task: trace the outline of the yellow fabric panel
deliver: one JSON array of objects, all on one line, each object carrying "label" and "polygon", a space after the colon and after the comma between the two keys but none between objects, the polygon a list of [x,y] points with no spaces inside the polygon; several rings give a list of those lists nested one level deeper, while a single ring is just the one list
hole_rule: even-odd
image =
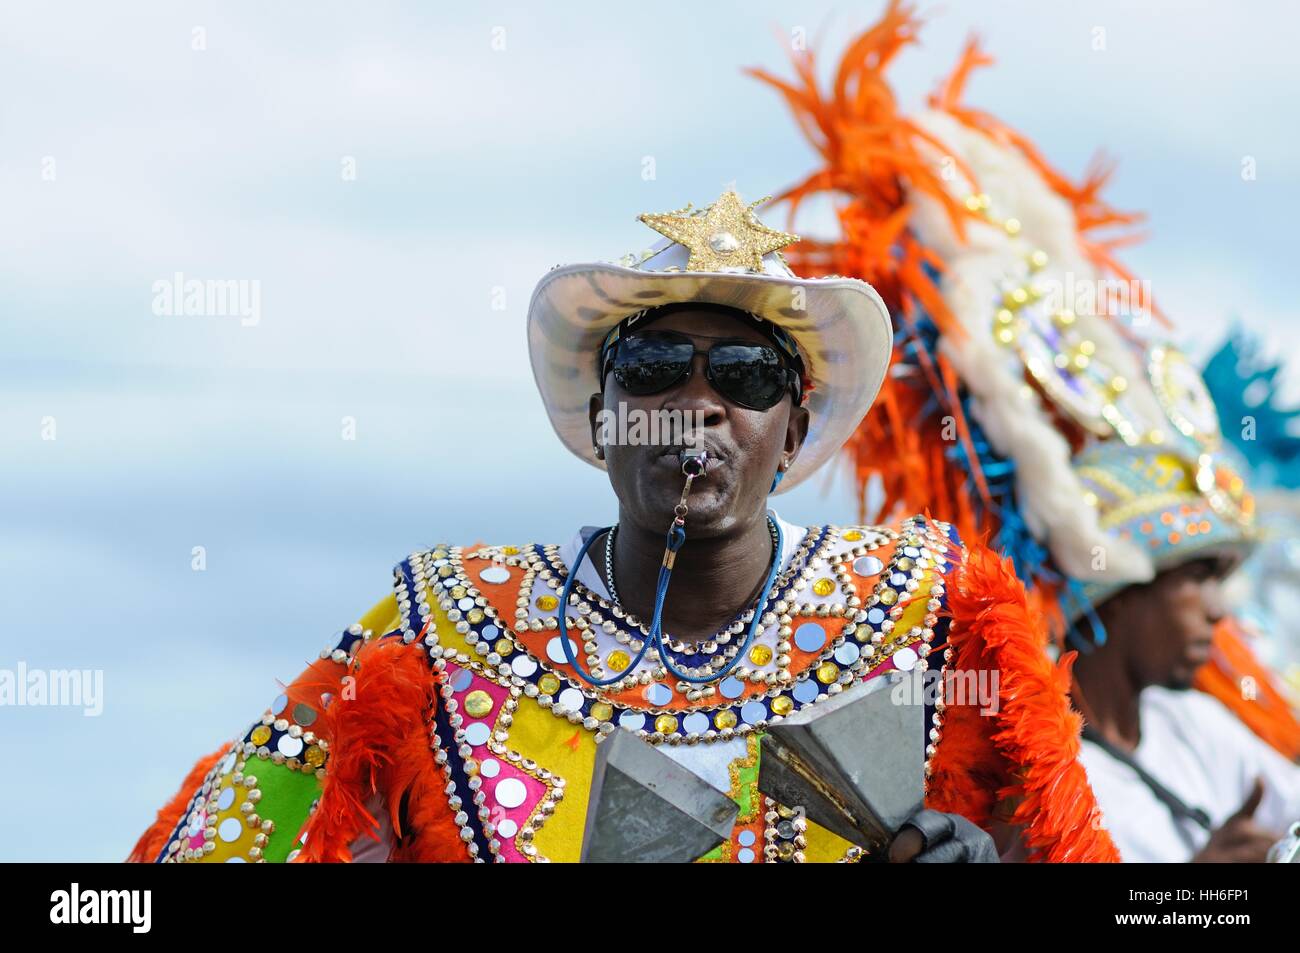
[{"label": "yellow fabric panel", "polygon": [[806,863],[826,863],[839,861],[853,845],[849,842],[827,830],[809,819],[806,823],[805,837],[806,845],[804,853]]},{"label": "yellow fabric panel", "polygon": [[928,611],[927,606],[933,585],[940,577],[939,571],[934,568],[924,569],[924,576],[919,582],[917,590],[911,594],[912,598],[895,624],[894,632],[901,635],[907,633],[914,627],[923,625],[924,618]]},{"label": "yellow fabric panel", "polygon": [[[555,862],[575,862],[579,859],[596,749],[593,733],[562,718],[558,718],[529,698],[523,696],[514,717],[505,745],[565,780],[565,794],[535,836],[534,844],[542,855]],[[476,658],[474,650],[455,629],[443,610],[434,603],[433,610],[440,643]],[[395,613],[397,602],[390,600]]]},{"label": "yellow fabric panel", "polygon": [[401,623],[395,594],[390,592],[362,616],[358,621],[364,629],[370,629],[378,637],[397,629]]},{"label": "yellow fabric panel", "polygon": [[539,852],[554,862],[575,862],[579,860],[582,834],[586,816],[596,749],[593,733],[562,718],[558,718],[525,697],[518,708],[506,745],[564,779],[566,784],[564,798],[557,805],[554,813],[537,833],[534,842]]}]

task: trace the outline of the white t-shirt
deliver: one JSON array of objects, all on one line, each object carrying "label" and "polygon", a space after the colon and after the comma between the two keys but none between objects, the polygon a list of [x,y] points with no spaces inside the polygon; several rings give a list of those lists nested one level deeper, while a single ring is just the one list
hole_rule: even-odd
[{"label": "white t-shirt", "polygon": [[[1197,690],[1181,691],[1152,687],[1143,691],[1140,698],[1140,740],[1133,759],[1189,807],[1204,809],[1216,828],[1241,807],[1258,776],[1266,790],[1253,819],[1260,825],[1276,832],[1280,840],[1289,826],[1300,819],[1300,768],[1262,741],[1218,700]],[[1186,862],[1208,842],[1209,833],[1190,820],[1175,820],[1169,809],[1159,801],[1133,769],[1091,742],[1083,741],[1080,756],[1104,817],[1104,821],[1125,862]]]}]

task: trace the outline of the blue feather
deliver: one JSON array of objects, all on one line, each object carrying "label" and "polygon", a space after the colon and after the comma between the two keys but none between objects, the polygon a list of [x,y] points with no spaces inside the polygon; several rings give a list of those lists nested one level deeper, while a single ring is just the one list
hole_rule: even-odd
[{"label": "blue feather", "polygon": [[1282,369],[1280,362],[1269,362],[1263,354],[1260,340],[1237,326],[1206,364],[1203,376],[1217,407],[1224,434],[1246,459],[1256,485],[1300,489],[1300,409],[1278,407],[1277,379]]}]

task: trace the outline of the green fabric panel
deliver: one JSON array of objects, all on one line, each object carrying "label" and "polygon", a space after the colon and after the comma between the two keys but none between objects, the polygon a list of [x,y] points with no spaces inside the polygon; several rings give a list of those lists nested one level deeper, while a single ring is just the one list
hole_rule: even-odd
[{"label": "green fabric panel", "polygon": [[[757,801],[758,797],[757,783],[761,753],[761,747],[754,751],[755,764],[751,767],[741,766],[737,768],[739,790],[733,800],[739,805],[738,818],[751,817],[756,810],[761,810],[761,801]],[[722,861],[725,844],[723,844],[699,858],[696,862]]]},{"label": "green fabric panel", "polygon": [[757,785],[761,755],[761,747],[757,747],[754,753],[755,764],[751,767],[741,766],[737,771],[740,783],[740,790],[735,800],[739,807],[738,817],[752,817],[755,812],[761,812],[761,801],[756,802],[758,795]]},{"label": "green fabric panel", "polygon": [[283,862],[295,845],[298,832],[308,816],[312,803],[320,796],[321,784],[312,773],[293,771],[282,765],[254,758],[246,764],[245,773],[252,773],[257,779],[257,787],[262,793],[261,801],[256,805],[259,816],[274,820],[276,830],[269,839],[263,854],[267,862]]}]

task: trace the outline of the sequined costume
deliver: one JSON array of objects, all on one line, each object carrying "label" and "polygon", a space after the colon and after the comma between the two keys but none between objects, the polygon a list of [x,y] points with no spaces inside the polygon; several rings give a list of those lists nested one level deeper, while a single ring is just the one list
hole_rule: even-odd
[{"label": "sequined costume", "polygon": [[[726,842],[702,860],[749,862],[860,860],[860,851],[802,817],[799,805],[774,805],[757,791],[761,735],[769,725],[862,681],[899,668],[960,677],[933,697],[915,751],[924,764],[926,806],[963,816],[992,833],[1008,857],[1061,861],[1117,859],[1077,759],[1080,723],[1067,702],[1068,674],[1041,651],[1046,636],[1009,564],[979,544],[965,550],[950,525],[902,513],[888,527],[781,526],[775,578],[757,615],[755,641],[744,644],[755,618],[742,615],[712,640],[687,646],[625,615],[585,562],[576,569],[573,599],[561,596],[585,537],[557,546],[434,547],[414,553],[395,567],[393,592],[346,632],[240,737],[200,762],[134,849],[137,860],[268,860],[571,861],[579,859],[597,746],[614,731],[631,730],[737,801],[739,819]],[[706,207],[639,216],[660,237],[653,246],[619,260],[559,265],[540,279],[526,317],[529,355],[542,403],[563,447],[589,465],[606,470],[609,444],[593,434],[592,396],[612,394],[603,356],[634,341],[646,313],[682,305],[721,307],[780,347],[791,401],[807,425],[795,451],[772,461],[770,496],[786,492],[838,455],[868,412],[889,370],[894,328],[881,294],[862,278],[799,276],[780,252],[798,238],[765,225],[733,189]],[[772,413],[717,383],[711,347],[704,374],[724,402]],[[689,546],[684,494],[667,539]],[[661,609],[676,550],[666,550],[655,599]],[[584,643],[566,645],[557,631],[561,619]],[[570,666],[584,656],[591,680]]]},{"label": "sequined costume", "polygon": [[[585,562],[577,580],[587,659],[597,670],[628,675],[605,691],[594,692],[566,665],[555,630],[560,590],[580,538],[566,546],[433,547],[412,554],[395,567],[393,591],[339,638],[239,737],[202,761],[137,845],[131,859],[146,861],[421,860],[571,861],[578,859],[595,748],[618,725],[635,731],[736,799],[741,812],[730,840],[701,860],[747,862],[858,860],[860,850],[757,792],[759,739],[766,724],[884,671],[922,667],[1001,671],[997,715],[981,716],[978,702],[927,707],[927,806],[964,814],[981,825],[1012,824],[1026,853],[1049,860],[1113,860],[1114,849],[1093,816],[1092,795],[1074,761],[1078,726],[1064,699],[1062,674],[1036,649],[1043,638],[1009,567],[986,550],[962,551],[951,526],[917,517],[892,528],[783,525],[788,540],[781,574],[766,604],[759,636],[731,677],[700,689],[657,676],[650,658],[630,672],[627,661],[643,631],[610,603],[598,575]],[[672,644],[673,660],[694,668],[733,651],[744,616],[718,637],[709,657]]]}]

